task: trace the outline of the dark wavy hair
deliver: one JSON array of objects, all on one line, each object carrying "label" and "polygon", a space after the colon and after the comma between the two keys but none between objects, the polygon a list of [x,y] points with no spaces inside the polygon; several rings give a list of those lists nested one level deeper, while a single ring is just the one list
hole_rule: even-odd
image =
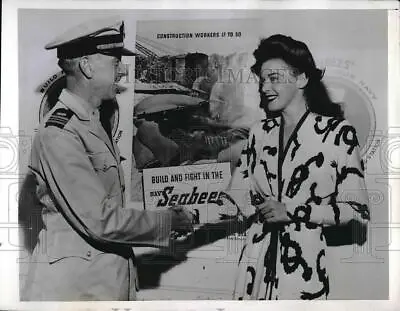
[{"label": "dark wavy hair", "polygon": [[[277,34],[261,40],[259,45],[253,54],[256,60],[255,64],[251,68],[252,72],[260,77],[261,68],[264,62],[271,59],[280,59],[284,61],[294,69],[299,74],[305,73],[306,77],[308,78],[308,82],[304,89],[304,95],[310,111],[325,116],[339,117],[343,119],[343,113],[340,104],[332,102],[330,98],[326,87],[321,80],[325,72],[317,68],[313,57],[306,44],[300,41],[295,40],[291,37],[280,34]],[[261,99],[260,107],[266,110],[267,117],[275,117],[277,113],[269,111],[266,109],[267,105],[262,105],[266,99],[261,90],[261,82],[259,88]]]}]

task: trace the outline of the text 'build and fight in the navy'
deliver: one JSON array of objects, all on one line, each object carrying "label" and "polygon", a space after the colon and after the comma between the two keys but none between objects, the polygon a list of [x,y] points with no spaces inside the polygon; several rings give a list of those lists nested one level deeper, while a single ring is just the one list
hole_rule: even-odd
[{"label": "text 'build and fight in the navy'", "polygon": [[170,207],[176,204],[192,208],[196,208],[205,207],[211,204],[216,204],[220,193],[226,189],[230,180],[231,175],[229,163],[212,163],[208,164],[194,165],[147,169],[143,170],[143,180],[145,201],[146,209],[151,208]]}]

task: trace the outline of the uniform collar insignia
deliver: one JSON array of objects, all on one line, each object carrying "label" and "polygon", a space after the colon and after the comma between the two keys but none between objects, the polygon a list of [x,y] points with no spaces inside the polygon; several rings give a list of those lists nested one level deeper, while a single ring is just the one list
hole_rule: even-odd
[{"label": "uniform collar insignia", "polygon": [[75,95],[66,89],[63,89],[59,97],[59,99],[61,102],[75,113],[79,119],[89,121],[94,111],[88,111],[89,108],[87,103],[81,98],[79,96]]}]

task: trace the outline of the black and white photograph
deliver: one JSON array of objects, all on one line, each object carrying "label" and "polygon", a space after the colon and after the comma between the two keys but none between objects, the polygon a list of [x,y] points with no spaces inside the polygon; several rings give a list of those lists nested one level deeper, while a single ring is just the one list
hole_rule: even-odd
[{"label": "black and white photograph", "polygon": [[[15,206],[19,229],[11,232],[4,246],[18,251],[18,295],[21,302],[155,301],[212,300],[231,301],[254,300],[389,300],[389,259],[391,204],[395,191],[389,182],[388,156],[389,126],[389,37],[388,10],[335,9],[323,10],[170,10],[34,9],[22,8],[17,11],[18,103],[17,172],[6,189]],[[2,119],[2,137],[13,137]]]}]

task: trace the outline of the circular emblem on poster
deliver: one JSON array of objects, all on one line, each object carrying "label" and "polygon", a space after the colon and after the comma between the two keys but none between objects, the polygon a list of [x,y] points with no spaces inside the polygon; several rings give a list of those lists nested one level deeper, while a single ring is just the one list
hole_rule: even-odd
[{"label": "circular emblem on poster", "polygon": [[62,89],[66,87],[66,78],[64,72],[58,72],[47,79],[40,88],[40,93],[43,93],[39,111],[39,122],[41,122],[46,115],[54,106],[57,102],[59,96],[62,90]]},{"label": "circular emblem on poster", "polygon": [[[54,107],[57,102],[62,90],[66,87],[66,75],[62,72],[58,72],[47,79],[45,83],[42,84],[39,90],[43,94],[39,110],[39,122],[41,122],[48,112]],[[117,132],[119,121],[119,113],[118,104],[116,99],[114,99],[103,103],[100,109],[100,117],[103,125],[107,131],[109,126],[113,137],[115,137]]]},{"label": "circular emblem on poster", "polygon": [[[355,75],[349,71],[350,67],[349,63],[344,62],[342,63],[347,64],[345,68],[330,68],[327,65],[327,71],[323,80],[328,89],[329,94],[334,102],[340,103],[344,112],[345,118],[355,127],[360,146],[360,152],[362,157],[366,156],[369,158],[368,153],[375,138],[376,124],[376,117],[372,99],[376,98],[374,94],[364,81],[357,79]],[[329,69],[331,71],[328,75]]]}]

